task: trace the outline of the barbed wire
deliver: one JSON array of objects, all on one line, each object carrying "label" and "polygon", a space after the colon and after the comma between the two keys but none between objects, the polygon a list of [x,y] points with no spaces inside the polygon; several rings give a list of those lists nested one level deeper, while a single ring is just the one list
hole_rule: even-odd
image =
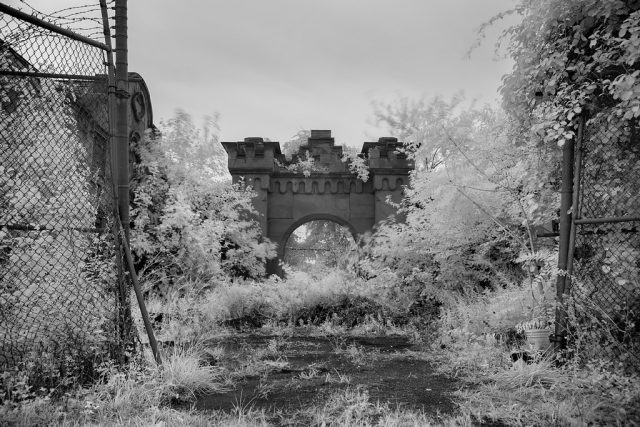
[{"label": "barbed wire", "polygon": [[[18,0],[25,10],[22,11],[61,27],[65,28],[90,38],[101,38],[103,35],[103,27],[101,15],[101,7],[98,0],[93,3],[67,7],[62,9],[49,12],[45,12],[36,8],[26,0]],[[113,5],[116,0],[107,0],[107,7]],[[114,13],[109,13],[111,19]]]}]

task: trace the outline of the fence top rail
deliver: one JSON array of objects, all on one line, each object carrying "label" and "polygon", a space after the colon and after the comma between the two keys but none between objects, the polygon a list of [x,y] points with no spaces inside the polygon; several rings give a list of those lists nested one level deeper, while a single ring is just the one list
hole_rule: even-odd
[{"label": "fence top rail", "polygon": [[37,26],[41,27],[56,33],[95,47],[109,52],[109,48],[105,44],[56,25],[43,20],[34,16],[28,14],[4,4],[0,2],[0,12],[1,12]]},{"label": "fence top rail", "polygon": [[575,219],[575,223],[580,225],[585,224],[596,224],[607,223],[630,222],[635,222],[640,221],[640,216],[626,216],[622,217],[613,217],[591,218],[581,218]]},{"label": "fence top rail", "polygon": [[56,79],[75,80],[102,81],[107,81],[107,76],[103,74],[91,76],[78,74],[48,73],[36,72],[28,72],[8,70],[0,70],[0,76],[5,76],[22,77],[29,78],[27,77],[42,78],[51,78]]}]

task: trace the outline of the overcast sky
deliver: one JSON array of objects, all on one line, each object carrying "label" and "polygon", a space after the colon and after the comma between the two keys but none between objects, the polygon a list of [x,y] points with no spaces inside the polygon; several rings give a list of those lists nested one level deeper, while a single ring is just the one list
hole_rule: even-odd
[{"label": "overcast sky", "polygon": [[[448,97],[463,90],[467,98],[496,103],[501,76],[510,70],[511,62],[495,58],[494,47],[498,26],[469,58],[466,54],[476,40],[478,27],[489,18],[513,5],[513,0],[146,0],[130,0],[129,5],[129,70],[141,74],[150,88],[155,122],[171,117],[177,107],[188,111],[198,123],[205,114],[220,113],[220,140],[233,141],[249,136],[260,136],[283,142],[302,129],[331,129],[337,142],[359,147],[362,142],[385,135],[372,124],[372,101],[391,102],[399,96],[415,97],[442,95]],[[90,0],[34,0],[28,2],[41,11],[51,11],[73,4],[87,4]],[[22,6],[18,0],[8,0],[9,5]]]}]

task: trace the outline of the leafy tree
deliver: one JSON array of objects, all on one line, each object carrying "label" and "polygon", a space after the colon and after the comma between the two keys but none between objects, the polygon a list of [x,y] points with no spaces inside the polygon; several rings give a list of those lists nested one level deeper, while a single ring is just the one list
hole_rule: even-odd
[{"label": "leafy tree", "polygon": [[141,161],[137,168],[138,181],[135,186],[132,212],[133,226],[131,235],[133,248],[149,284],[164,291],[181,283],[195,281],[210,284],[238,275],[258,277],[264,274],[266,259],[275,256],[274,245],[260,236],[260,226],[251,216],[256,214],[250,201],[256,194],[242,183],[231,184],[226,167],[224,150],[217,140],[215,122],[208,118],[203,129],[198,129],[186,113],[178,111],[174,118],[162,124],[160,136],[146,138],[138,149]]},{"label": "leafy tree", "polygon": [[[628,181],[640,167],[637,157],[623,154],[637,143],[637,119],[640,115],[638,52],[640,48],[640,3],[611,0],[601,1],[521,0],[512,12],[523,14],[523,21],[507,30],[505,34],[509,53],[515,61],[514,71],[505,76],[502,89],[504,113],[492,108],[464,107],[460,96],[448,101],[438,98],[430,101],[401,99],[396,104],[376,106],[376,119],[388,126],[392,134],[405,141],[407,154],[415,159],[417,167],[401,207],[407,214],[407,224],[393,225],[398,241],[412,242],[413,253],[433,254],[438,269],[432,283],[467,288],[489,280],[494,283],[515,280],[522,276],[514,261],[526,263],[532,285],[540,282],[537,271],[549,256],[542,256],[532,232],[532,228],[557,216],[560,169],[560,147],[575,138],[580,117],[587,111],[587,138],[603,137],[589,155],[613,165],[613,183],[598,195],[606,206],[611,194],[622,191],[631,196],[622,209],[637,212],[637,201]],[[396,237],[386,230],[387,250]],[[624,148],[619,141],[628,141]]]},{"label": "leafy tree", "polygon": [[557,143],[560,147],[568,140],[575,139],[577,118],[584,111],[590,111],[590,120],[616,134],[631,131],[619,125],[640,117],[640,3],[632,1],[608,0],[547,0],[541,1],[521,0],[514,10],[523,16],[522,22],[505,31],[509,54],[516,61],[513,71],[505,76],[502,91],[505,107],[517,125],[513,134],[519,141],[533,139],[545,143]]},{"label": "leafy tree", "polygon": [[[543,215],[535,216],[533,211],[543,204],[541,198],[550,197],[551,191],[534,192],[528,188],[536,179],[521,173],[536,155],[525,147],[518,148],[511,145],[506,136],[506,119],[500,111],[489,107],[464,106],[462,96],[456,96],[449,100],[438,97],[430,101],[401,99],[394,104],[383,106],[378,105],[375,113],[379,122],[387,125],[388,131],[404,141],[406,154],[416,161],[416,169],[411,178],[411,184],[400,207],[408,217],[406,223],[393,226],[402,236],[397,240],[411,242],[413,246],[408,252],[428,258],[427,254],[434,257],[439,267],[437,282],[441,286],[464,289],[495,285],[519,276],[517,270],[506,259],[515,257],[513,251],[532,249],[528,231],[532,225],[543,220]],[[505,270],[510,274],[504,278]]]},{"label": "leafy tree", "polygon": [[[638,136],[638,118],[640,114],[640,20],[640,4],[636,2],[611,0],[599,1],[557,1],[547,0],[541,2],[521,1],[515,10],[523,16],[522,23],[509,29],[505,35],[509,43],[509,53],[515,61],[514,70],[504,78],[503,95],[505,111],[509,112],[512,126],[511,135],[516,143],[539,147],[551,145],[563,146],[566,141],[575,141],[580,118],[587,117],[584,133],[589,148],[589,159],[595,164],[608,165],[609,183],[603,182],[601,177],[592,177],[599,182],[594,194],[600,202],[599,216],[618,216],[618,212],[640,212],[640,205],[634,189],[640,170]],[[549,181],[555,171],[547,169],[538,174],[540,181]],[[612,203],[613,195],[617,195],[618,203]]]}]

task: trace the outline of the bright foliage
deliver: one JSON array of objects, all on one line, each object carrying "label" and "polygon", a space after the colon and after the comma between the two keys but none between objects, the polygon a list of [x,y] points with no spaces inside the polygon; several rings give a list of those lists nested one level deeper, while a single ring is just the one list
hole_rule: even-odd
[{"label": "bright foliage", "polygon": [[[416,168],[399,209],[407,217],[404,224],[389,223],[380,228],[374,237],[374,255],[381,261],[393,254],[396,260],[412,260],[407,264],[415,266],[397,274],[422,284],[422,292],[443,299],[450,290],[464,291],[488,288],[518,280],[523,275],[513,261],[521,250],[530,250],[528,228],[544,220],[546,212],[540,208],[543,198],[552,197],[551,188],[538,187],[534,175],[521,173],[538,154],[526,147],[513,147],[506,138],[506,121],[504,115],[489,107],[478,108],[465,106],[460,96],[448,100],[436,98],[430,101],[401,99],[392,105],[377,106],[376,119],[387,126],[389,132],[404,142],[407,155],[415,160]],[[399,261],[391,265],[405,264]]]},{"label": "bright foliage", "polygon": [[132,216],[134,225],[131,236],[134,251],[150,284],[164,291],[166,287],[195,280],[211,285],[211,280],[222,280],[230,276],[258,277],[264,274],[266,259],[275,256],[274,245],[260,237],[260,227],[255,218],[256,213],[251,204],[254,192],[243,183],[231,184],[226,168],[226,156],[216,137],[214,122],[210,119],[202,130],[197,129],[187,114],[179,111],[173,119],[162,125],[161,136],[146,139],[139,149],[140,164],[136,166],[138,181],[134,188]]},{"label": "bright foliage", "polygon": [[547,143],[556,143],[561,146],[568,140],[575,139],[577,119],[582,112],[588,112],[591,120],[615,133],[631,131],[619,125],[640,117],[640,3],[632,1],[610,0],[571,0],[567,1],[549,0],[522,0],[514,10],[523,15],[523,22],[505,32],[510,56],[516,61],[513,72],[505,76],[502,91],[505,109],[518,123],[514,137],[519,140],[537,139]]}]

